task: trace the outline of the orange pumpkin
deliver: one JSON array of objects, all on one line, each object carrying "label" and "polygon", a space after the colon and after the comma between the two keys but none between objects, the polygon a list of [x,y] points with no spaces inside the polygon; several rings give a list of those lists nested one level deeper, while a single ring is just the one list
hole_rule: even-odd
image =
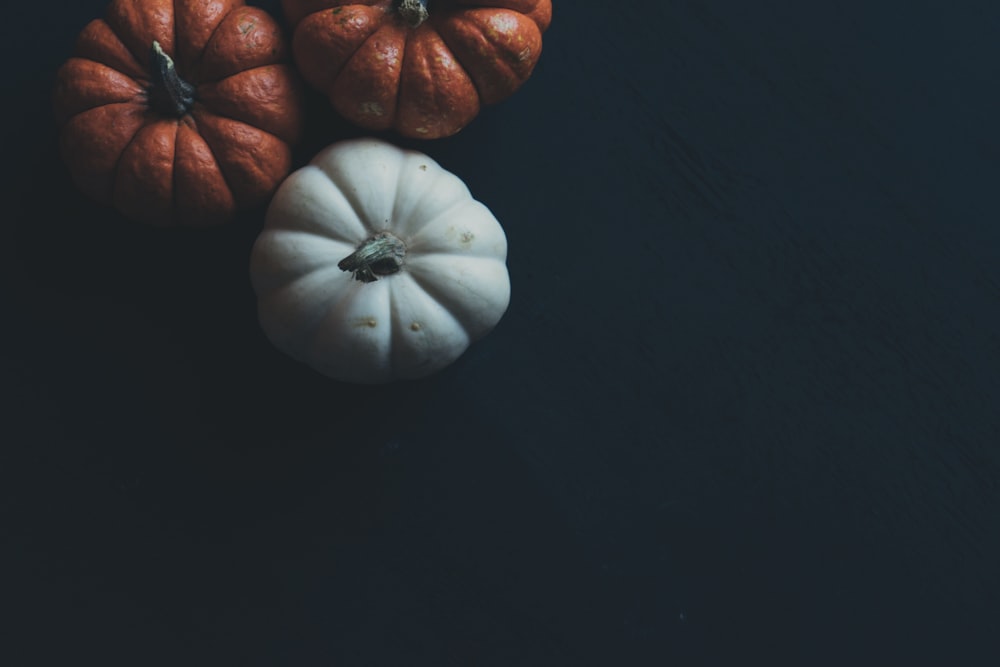
[{"label": "orange pumpkin", "polygon": [[292,167],[291,146],[300,136],[303,112],[300,86],[277,22],[261,9],[245,6],[243,0],[112,0],[104,19],[94,20],[80,33],[73,56],[58,70],[54,94],[55,114],[61,127],[59,148],[77,186],[93,199],[115,206],[126,217],[154,225],[208,225],[228,221],[238,210],[264,204]]},{"label": "orange pumpkin", "polygon": [[542,34],[551,22],[552,0],[285,0],[282,5],[293,31],[293,56],[305,81],[328,96],[334,108],[349,121],[372,130],[393,129],[406,137],[437,138],[452,135],[473,120],[482,106],[498,102],[516,91],[532,73],[542,49]]}]

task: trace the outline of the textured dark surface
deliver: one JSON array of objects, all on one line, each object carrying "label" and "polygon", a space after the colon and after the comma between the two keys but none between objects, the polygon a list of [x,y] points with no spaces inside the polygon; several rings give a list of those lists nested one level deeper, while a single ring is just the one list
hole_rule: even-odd
[{"label": "textured dark surface", "polygon": [[[1000,4],[983,0],[945,9],[940,3],[693,0],[590,3],[559,0],[538,69],[525,88],[452,139],[417,145],[463,178],[508,230],[513,300],[501,325],[449,369],[426,381],[365,390],[331,383],[278,355],[258,331],[246,265],[261,211],[222,231],[195,232],[140,229],[78,196],[58,158],[48,99],[53,76],[85,22],[103,13],[103,1],[22,4],[5,10],[4,202],[3,437],[0,476],[0,665],[560,666],[565,665],[1000,665],[1000,136]],[[315,97],[300,161],[350,131]]]}]

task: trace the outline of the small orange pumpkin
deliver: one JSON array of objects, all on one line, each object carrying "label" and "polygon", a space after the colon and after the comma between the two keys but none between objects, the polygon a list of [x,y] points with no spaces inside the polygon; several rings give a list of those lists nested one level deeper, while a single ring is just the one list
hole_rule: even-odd
[{"label": "small orange pumpkin", "polygon": [[300,85],[276,20],[261,9],[245,6],[243,0],[112,0],[104,19],[94,20],[80,33],[73,56],[58,70],[54,94],[55,115],[61,127],[59,148],[77,186],[88,196],[113,206],[128,218],[155,225],[208,225],[228,221],[237,210],[264,204],[292,167],[291,147],[300,135],[303,112]]},{"label": "small orange pumpkin", "polygon": [[531,74],[542,50],[542,35],[552,19],[552,0],[283,0],[283,8],[293,31],[293,56],[305,81],[328,96],[336,111],[353,123],[371,130],[393,129],[402,135],[417,138],[438,138],[457,133],[479,113],[481,106],[499,102],[517,90]]}]

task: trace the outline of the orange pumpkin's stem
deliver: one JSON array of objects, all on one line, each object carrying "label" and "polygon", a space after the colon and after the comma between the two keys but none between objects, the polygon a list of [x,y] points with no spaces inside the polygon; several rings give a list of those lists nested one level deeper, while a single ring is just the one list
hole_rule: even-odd
[{"label": "orange pumpkin's stem", "polygon": [[429,16],[427,5],[429,0],[398,0],[396,10],[407,24],[412,28],[416,28],[426,20]]},{"label": "orange pumpkin's stem", "polygon": [[154,41],[152,45],[150,66],[152,82],[149,92],[151,106],[161,114],[171,116],[182,117],[188,113],[193,105],[195,94],[195,87],[182,79],[177,73],[173,60],[163,50],[158,41]]}]

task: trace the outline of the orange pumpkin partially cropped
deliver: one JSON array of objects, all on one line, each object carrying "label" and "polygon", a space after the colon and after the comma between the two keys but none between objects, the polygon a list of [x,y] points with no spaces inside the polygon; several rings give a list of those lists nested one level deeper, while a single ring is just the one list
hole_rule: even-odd
[{"label": "orange pumpkin partially cropped", "polygon": [[404,136],[419,138],[438,138],[457,133],[479,113],[481,106],[498,102],[515,92],[531,74],[542,50],[542,35],[552,19],[552,0],[283,0],[283,7],[293,31],[293,56],[305,81],[328,96],[334,108],[348,120],[369,130],[394,130]]},{"label": "orange pumpkin partially cropped", "polygon": [[59,69],[54,94],[55,115],[61,126],[60,150],[76,184],[87,195],[117,208],[126,217],[154,225],[206,225],[226,222],[237,210],[264,204],[292,167],[291,145],[299,138],[303,112],[300,85],[276,20],[259,8],[245,6],[243,0],[112,0],[104,19],[93,20],[79,36],[73,56]]}]

